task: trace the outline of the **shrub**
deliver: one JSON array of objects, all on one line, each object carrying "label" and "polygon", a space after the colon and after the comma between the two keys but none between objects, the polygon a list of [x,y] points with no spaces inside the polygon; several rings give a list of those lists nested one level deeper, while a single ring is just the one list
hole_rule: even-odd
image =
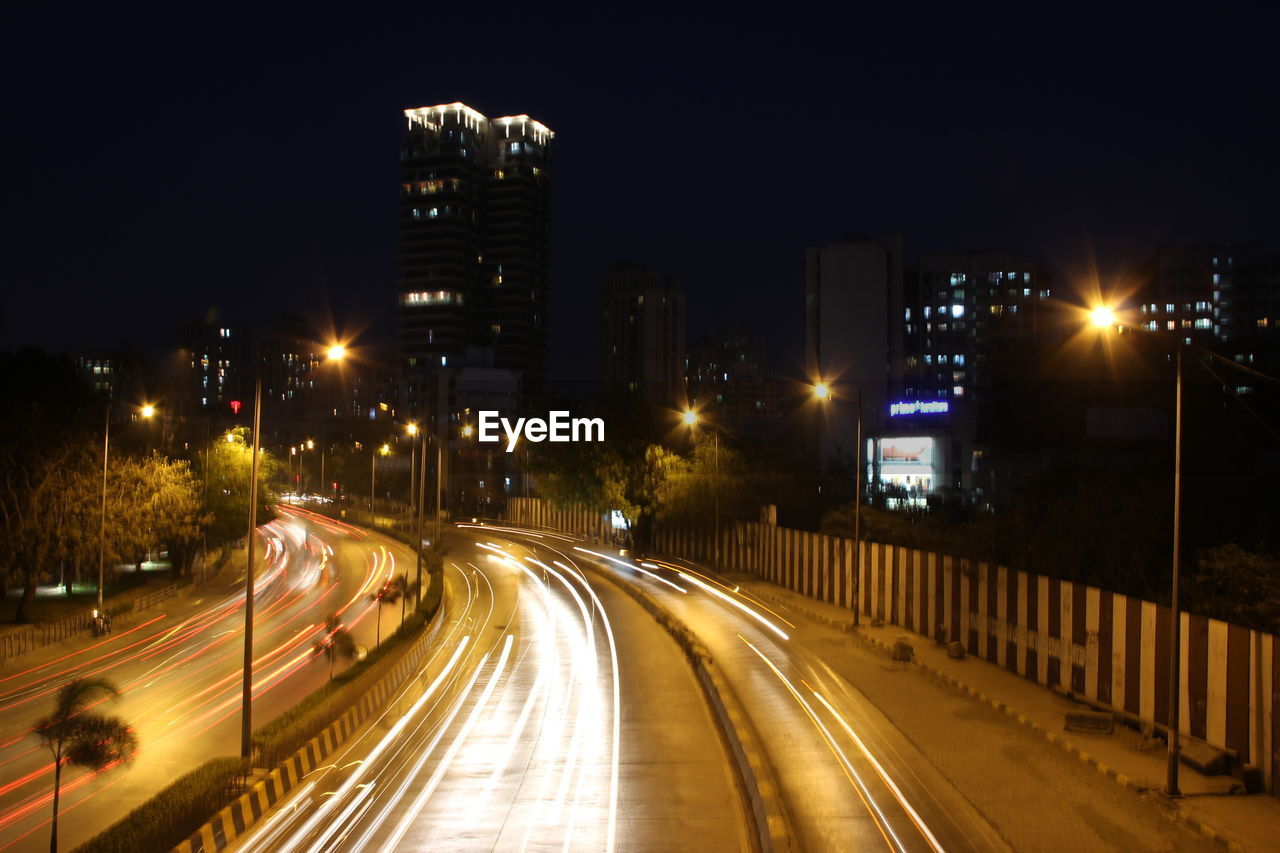
[{"label": "shrub", "polygon": [[171,849],[191,835],[214,814],[244,792],[249,772],[249,762],[239,757],[218,757],[210,760],[175,781],[110,827],[75,849],[72,853],[135,853],[139,851]]}]

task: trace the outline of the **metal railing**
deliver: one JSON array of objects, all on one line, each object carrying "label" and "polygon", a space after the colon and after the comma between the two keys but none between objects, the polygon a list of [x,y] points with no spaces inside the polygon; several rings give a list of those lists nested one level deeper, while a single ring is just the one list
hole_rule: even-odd
[{"label": "metal railing", "polygon": [[[53,620],[27,626],[0,636],[0,662],[34,651],[50,644],[62,641],[92,628],[94,615],[92,610],[84,610]],[[112,604],[108,601],[106,609],[109,614],[115,616],[127,613],[138,613],[174,597],[178,588],[175,584],[169,585],[138,597],[127,603]]]}]

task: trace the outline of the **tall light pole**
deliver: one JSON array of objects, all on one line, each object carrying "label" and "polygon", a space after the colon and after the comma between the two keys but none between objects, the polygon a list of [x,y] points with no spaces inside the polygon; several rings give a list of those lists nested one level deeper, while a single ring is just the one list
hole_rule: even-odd
[{"label": "tall light pole", "polygon": [[[111,407],[109,402],[106,407],[104,426],[103,467],[100,526],[100,539],[97,596],[97,608],[100,613],[103,609],[103,599],[105,555],[105,535],[107,504],[109,448],[111,413]],[[152,405],[144,405],[140,410],[141,417],[148,418],[153,417],[155,410]]]},{"label": "tall light pole", "polygon": [[[721,538],[720,515],[719,451],[719,432],[714,424],[706,423],[712,434],[714,443],[713,480],[714,523],[713,530],[714,539],[713,548],[713,563],[716,568],[720,568],[720,542]],[[701,421],[697,413],[691,409],[685,411],[682,415],[682,421],[692,431]]]},{"label": "tall light pole", "polygon": [[[854,627],[860,624],[860,584],[862,545],[861,538],[861,516],[863,467],[862,452],[862,436],[863,432],[862,417],[863,410],[861,390],[859,386],[854,403],[856,409],[854,439],[854,482],[855,490],[854,513],[854,544],[853,593],[854,597],[853,620]],[[820,403],[826,403],[834,397],[830,386],[827,382],[819,381],[813,388],[812,394]]]},{"label": "tall light pole", "polygon": [[423,435],[417,435],[420,458],[420,475],[418,479],[417,506],[415,532],[416,574],[416,605],[420,606],[422,593],[422,539],[423,517],[425,498],[425,483],[427,436]]},{"label": "tall light pole", "polygon": [[255,365],[255,395],[251,451],[245,599],[245,617],[243,663],[241,758],[250,758],[252,751],[252,721],[251,717],[254,590],[254,540],[256,529],[260,443],[261,403],[261,373],[260,364]]},{"label": "tall light pole", "polygon": [[377,455],[387,456],[390,452],[389,444],[384,443],[375,452],[371,453],[371,482],[370,505],[371,520],[370,527],[376,530],[375,495],[376,471],[376,461]]},{"label": "tall light pole", "polygon": [[[255,392],[252,437],[245,591],[245,615],[242,696],[241,755],[244,759],[252,756],[252,697],[254,586],[254,550],[256,525],[261,427],[261,368],[260,353],[255,353]],[[329,361],[341,361],[345,356],[345,347],[335,344],[328,349],[327,353]],[[229,432],[226,439],[230,442],[235,438]]]},{"label": "tall light pole", "polygon": [[[1167,656],[1169,661],[1169,690],[1168,694],[1169,716],[1167,744],[1167,766],[1166,795],[1179,797],[1180,733],[1181,624],[1179,598],[1180,574],[1180,538],[1182,471],[1183,373],[1183,344],[1181,340],[1175,340],[1175,410],[1173,515],[1171,581],[1171,623]],[[1111,307],[1102,305],[1088,311],[1089,324],[1102,331],[1116,331],[1119,325],[1117,314]]]}]

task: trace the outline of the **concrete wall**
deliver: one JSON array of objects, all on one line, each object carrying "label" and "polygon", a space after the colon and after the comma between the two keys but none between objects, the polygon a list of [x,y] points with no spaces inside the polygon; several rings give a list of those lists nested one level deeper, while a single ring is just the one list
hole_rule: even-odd
[{"label": "concrete wall", "polygon": [[[1171,623],[1169,607],[1103,590],[976,561],[878,543],[863,542],[859,582],[855,588],[853,540],[756,523],[737,523],[722,530],[719,561],[724,570],[746,572],[805,595],[853,610],[856,591],[861,613],[931,638],[940,624],[947,640],[963,642],[970,654],[1050,687],[1066,690],[1162,726],[1168,722],[1168,660],[1166,652]],[[1180,731],[1236,754],[1262,770],[1268,791],[1280,796],[1280,642],[1277,637],[1183,611],[1181,617]],[[514,523],[549,527],[608,538],[608,516],[585,510],[556,511],[540,499],[511,499],[507,517]],[[704,532],[665,527],[656,532],[655,551],[708,563],[713,559],[714,543]]]}]

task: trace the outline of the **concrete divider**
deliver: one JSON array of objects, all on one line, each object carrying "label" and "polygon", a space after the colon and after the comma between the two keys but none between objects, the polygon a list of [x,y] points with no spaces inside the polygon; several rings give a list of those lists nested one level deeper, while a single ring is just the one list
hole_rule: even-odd
[{"label": "concrete divider", "polygon": [[206,853],[223,850],[234,840],[249,830],[263,815],[344,744],[384,707],[388,698],[402,685],[425,656],[437,637],[444,620],[446,602],[442,599],[424,634],[403,656],[392,671],[383,677],[351,708],[279,766],[274,768],[237,799],[222,809],[188,838],[173,849],[173,853]]}]

